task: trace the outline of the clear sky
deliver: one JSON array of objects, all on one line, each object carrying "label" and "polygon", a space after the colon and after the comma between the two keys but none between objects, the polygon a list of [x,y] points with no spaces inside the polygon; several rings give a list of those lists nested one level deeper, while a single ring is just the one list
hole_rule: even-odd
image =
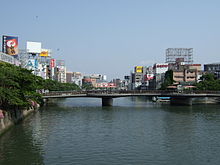
[{"label": "clear sky", "polygon": [[42,42],[44,48],[48,48],[52,49],[54,57],[58,59],[65,59],[68,71],[78,71],[84,73],[95,73],[106,74],[109,80],[112,78],[123,78],[123,76],[129,74],[135,65],[151,65],[156,62],[165,62],[165,49],[182,47],[187,48],[194,48],[194,63],[207,63],[220,62],[220,0],[0,0],[0,35],[14,35],[19,37],[19,48],[25,48],[26,41],[37,41]]}]

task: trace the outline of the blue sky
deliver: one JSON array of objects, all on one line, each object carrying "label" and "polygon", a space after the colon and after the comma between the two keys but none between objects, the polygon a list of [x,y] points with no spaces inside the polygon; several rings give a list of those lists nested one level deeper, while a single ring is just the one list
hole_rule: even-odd
[{"label": "blue sky", "polygon": [[52,49],[54,57],[58,59],[65,59],[68,71],[77,71],[85,73],[99,73],[108,75],[108,79],[115,78],[123,78],[123,76],[129,74],[135,65],[151,65],[156,62],[165,62],[165,49],[181,47],[188,48],[194,48],[194,63],[207,63],[220,62],[220,0],[56,0],[13,0],[7,1],[1,0],[0,18],[1,22],[0,31],[0,35],[14,35],[19,37],[19,47],[24,49],[27,41],[37,41],[42,42],[44,48],[48,48]]}]

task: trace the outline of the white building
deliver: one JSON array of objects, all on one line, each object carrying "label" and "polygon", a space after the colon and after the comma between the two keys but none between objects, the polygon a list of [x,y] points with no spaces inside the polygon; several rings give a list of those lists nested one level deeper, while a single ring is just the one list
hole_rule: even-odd
[{"label": "white building", "polygon": [[155,63],[153,69],[154,76],[156,74],[161,74],[166,72],[167,70],[168,72],[168,63]]},{"label": "white building", "polygon": [[154,85],[154,89],[158,89],[160,88],[162,83],[163,83],[166,71],[168,71],[168,63],[155,63],[153,68],[154,78],[153,85],[154,83],[153,87]]},{"label": "white building", "polygon": [[81,87],[82,85],[82,81],[83,77],[82,73],[78,72],[73,72],[72,81],[72,83],[76,83],[75,84]]}]

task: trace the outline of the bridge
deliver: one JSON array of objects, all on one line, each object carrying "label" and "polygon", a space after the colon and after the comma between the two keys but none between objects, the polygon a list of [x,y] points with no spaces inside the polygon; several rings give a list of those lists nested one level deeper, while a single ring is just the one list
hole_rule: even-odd
[{"label": "bridge", "polygon": [[156,90],[150,91],[146,90],[148,91],[69,91],[55,92],[51,92],[43,94],[43,99],[58,98],[65,98],[80,97],[101,98],[102,100],[102,106],[112,106],[113,104],[113,98],[124,97],[140,96],[155,97],[170,97],[170,100],[171,104],[188,105],[192,105],[192,98],[199,98],[212,97],[216,97],[220,98],[220,91],[187,91],[179,93],[180,92],[170,91],[164,91]]}]

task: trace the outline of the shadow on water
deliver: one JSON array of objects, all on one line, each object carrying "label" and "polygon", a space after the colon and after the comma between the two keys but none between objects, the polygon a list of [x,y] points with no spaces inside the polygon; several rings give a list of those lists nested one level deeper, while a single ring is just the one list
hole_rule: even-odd
[{"label": "shadow on water", "polygon": [[41,142],[36,139],[32,136],[34,133],[34,131],[30,129],[24,128],[27,126],[25,126],[33,116],[31,116],[25,120],[20,124],[16,125],[7,132],[0,139],[0,164],[3,165],[7,165],[14,164],[18,165],[31,164],[44,164],[43,162],[42,149],[39,147]]}]

